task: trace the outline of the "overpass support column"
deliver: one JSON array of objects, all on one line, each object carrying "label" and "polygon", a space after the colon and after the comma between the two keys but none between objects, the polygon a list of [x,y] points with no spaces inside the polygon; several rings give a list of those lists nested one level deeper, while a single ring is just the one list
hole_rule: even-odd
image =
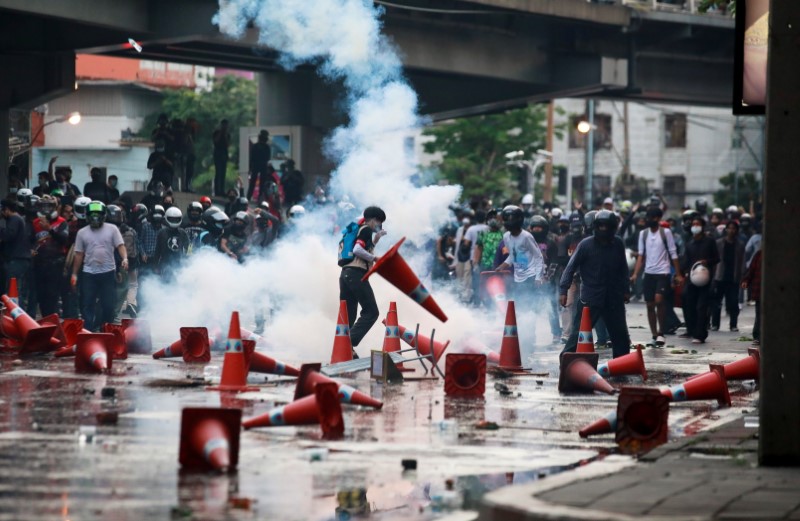
[{"label": "overpass support column", "polygon": [[771,4],[770,18],[766,156],[763,257],[761,368],[759,459],[763,466],[800,466],[800,350],[798,346],[797,312],[800,307],[800,245],[798,241],[797,225],[800,220],[800,186],[797,169],[800,164],[800,102],[800,70],[797,66],[797,57],[800,53],[800,1],[774,0]]},{"label": "overpass support column", "polygon": [[258,126],[276,126],[309,125],[311,121],[312,75],[299,72],[258,72],[257,122]]},{"label": "overpass support column", "polygon": [[9,149],[8,145],[10,136],[10,132],[9,109],[5,107],[0,107],[0,198],[4,198],[8,192],[9,185],[8,170],[10,158]]}]

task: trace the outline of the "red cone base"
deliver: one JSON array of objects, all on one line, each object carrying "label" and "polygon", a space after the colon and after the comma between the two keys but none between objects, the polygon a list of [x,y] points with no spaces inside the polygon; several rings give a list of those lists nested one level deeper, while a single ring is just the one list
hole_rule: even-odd
[{"label": "red cone base", "polygon": [[52,349],[60,349],[66,345],[66,340],[59,315],[54,313],[40,319],[39,322],[42,325],[53,325],[57,327],[50,341]]},{"label": "red cone base", "polygon": [[125,328],[121,325],[107,323],[103,325],[103,332],[106,333],[112,334],[114,338],[112,349],[112,359],[117,360],[127,359],[128,355],[127,344],[125,338]]},{"label": "red cone base", "polygon": [[644,364],[642,350],[641,346],[637,344],[635,352],[610,360],[598,366],[597,372],[603,377],[630,375],[641,375],[644,382],[647,380],[647,372]]},{"label": "red cone base", "polygon": [[303,364],[300,369],[300,373],[295,390],[294,400],[297,400],[312,393],[316,384],[333,382],[337,384],[340,402],[382,409],[383,403],[350,386],[339,383],[320,373],[321,364],[317,363],[312,364]]},{"label": "red cone base", "polygon": [[581,353],[595,353],[592,332],[592,325],[589,307],[585,306],[582,311],[576,352]]},{"label": "red cone base", "polygon": [[370,269],[361,280],[366,281],[374,273],[378,273],[393,285],[437,318],[443,322],[447,322],[447,317],[413,271],[411,269],[398,251],[405,239],[404,237],[390,248]]},{"label": "red cone base", "polygon": [[559,392],[566,393],[575,392],[590,393],[597,391],[609,394],[614,394],[615,389],[599,375],[596,370],[599,355],[596,353],[562,353],[560,363],[559,386]]},{"label": "red cone base", "polygon": [[668,434],[669,398],[663,395],[658,389],[642,387],[626,387],[622,388],[618,401],[617,412],[616,441],[622,452],[628,454],[640,454],[667,442]]},{"label": "red cone base", "polygon": [[344,427],[341,405],[338,398],[338,385],[334,382],[321,382],[314,386],[314,394],[310,395],[274,409],[267,413],[250,419],[242,423],[244,428],[296,425],[303,425],[319,423],[326,439],[338,439],[343,437]]},{"label": "red cone base", "polygon": [[62,323],[62,330],[63,330],[67,347],[74,346],[77,344],[77,336],[81,333],[89,333],[91,332],[83,328],[85,322],[81,319],[65,319]]},{"label": "red cone base", "polygon": [[668,389],[664,389],[660,392],[675,402],[695,400],[699,400],[716,399],[721,406],[731,406],[731,400],[726,379],[725,378],[723,365],[710,365],[711,370],[695,378]]},{"label": "red cone base", "polygon": [[579,431],[580,438],[586,438],[590,436],[610,433],[616,431],[617,425],[617,411],[615,410],[608,414],[604,417],[586,426]]},{"label": "red cone base", "polygon": [[479,398],[484,396],[487,364],[486,356],[481,354],[458,354],[450,353],[445,359],[445,395],[450,397],[469,398]]},{"label": "red cone base", "polygon": [[[735,380],[758,380],[760,369],[760,354],[758,349],[754,348],[748,348],[748,357],[732,362],[723,366],[726,380],[730,381]],[[694,375],[687,380],[695,379],[703,375]]]},{"label": "red cone base", "polygon": [[182,413],[179,456],[179,463],[185,470],[202,471],[213,470],[223,472],[234,469],[238,466],[239,444],[242,409],[202,408],[185,408]]},{"label": "red cone base", "polygon": [[113,335],[105,333],[95,333],[83,334],[78,334],[78,340],[75,359],[75,370],[79,373],[102,373],[106,372],[110,374],[112,366],[112,358],[111,354],[113,350],[114,340]]},{"label": "red cone base", "polygon": [[182,350],[182,356],[185,363],[207,363],[211,360],[211,355],[209,339],[207,328],[203,327],[182,327],[180,330],[180,339]]}]

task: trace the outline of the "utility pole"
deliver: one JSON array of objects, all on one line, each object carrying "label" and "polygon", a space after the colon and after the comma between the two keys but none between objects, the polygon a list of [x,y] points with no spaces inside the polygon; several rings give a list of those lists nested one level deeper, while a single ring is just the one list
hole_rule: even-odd
[{"label": "utility pole", "polygon": [[[545,164],[545,173],[543,195],[544,202],[553,202],[553,165],[551,160]],[[554,120],[554,100],[551,100],[548,105],[547,116],[546,150],[552,154],[553,148]]]},{"label": "utility pole", "polygon": [[630,151],[629,128],[629,122],[628,103],[626,100],[623,105],[623,118],[624,142],[623,159],[624,157],[623,166],[623,177],[627,183],[628,177],[630,173]]},{"label": "utility pole", "polygon": [[586,149],[585,174],[584,199],[584,209],[593,210],[593,180],[594,166],[593,162],[594,158],[594,107],[595,103],[593,99],[589,99],[586,103],[587,119],[589,126],[589,130],[586,134],[585,151]]}]

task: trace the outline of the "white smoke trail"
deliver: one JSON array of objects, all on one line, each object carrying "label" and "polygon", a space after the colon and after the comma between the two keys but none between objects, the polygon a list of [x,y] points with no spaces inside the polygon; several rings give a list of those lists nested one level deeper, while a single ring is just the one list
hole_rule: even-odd
[{"label": "white smoke trail", "polygon": [[[409,261],[418,273],[424,273],[436,232],[448,219],[448,206],[458,198],[461,188],[454,186],[415,187],[410,180],[417,166],[405,156],[403,139],[422,124],[417,113],[417,96],[402,77],[401,61],[391,42],[381,33],[380,9],[367,0],[220,0],[220,9],[215,21],[223,33],[239,38],[249,23],[256,25],[261,43],[282,53],[282,63],[289,66],[304,62],[316,63],[321,75],[344,83],[347,93],[349,124],[333,131],[325,150],[337,166],[330,183],[334,196],[347,195],[359,209],[375,204],[386,210],[388,235],[379,245],[378,254],[405,235],[409,239],[401,252],[418,251]],[[152,303],[145,312],[157,339],[177,338],[179,326],[217,325],[225,329],[231,310],[241,311],[243,325],[251,324],[258,309],[274,310],[264,335],[271,350],[286,354],[287,361],[324,361],[329,357],[338,306],[338,279],[340,270],[335,262],[338,238],[332,234],[333,210],[329,207],[309,213],[289,236],[275,244],[266,258],[252,259],[242,266],[210,251],[194,255],[177,274],[177,281],[168,288],[152,278],[141,285],[146,301]],[[382,314],[392,299],[398,302],[400,322],[410,328],[421,322],[423,333],[438,325],[437,337],[455,339],[502,327],[493,316],[477,321],[475,310],[465,307],[448,291],[433,294],[450,319],[444,326],[377,275],[371,279]],[[375,326],[358,349],[364,356],[369,349],[380,349],[384,328]]]}]

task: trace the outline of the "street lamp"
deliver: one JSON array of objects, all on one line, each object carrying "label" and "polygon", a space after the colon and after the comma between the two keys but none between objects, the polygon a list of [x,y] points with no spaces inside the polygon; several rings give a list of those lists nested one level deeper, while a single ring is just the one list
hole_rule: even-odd
[{"label": "street lamp", "polygon": [[586,134],[588,133],[596,127],[587,121],[585,120],[581,120],[577,125],[577,130],[582,134]]}]

